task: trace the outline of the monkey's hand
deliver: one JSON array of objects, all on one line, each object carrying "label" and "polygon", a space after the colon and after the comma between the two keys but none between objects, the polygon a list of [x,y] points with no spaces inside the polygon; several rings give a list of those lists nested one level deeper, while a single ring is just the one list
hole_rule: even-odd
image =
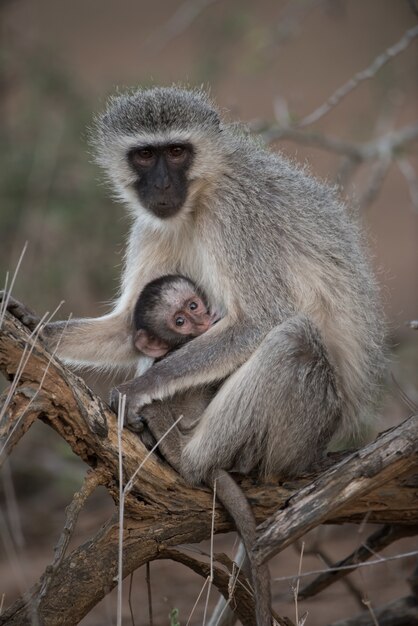
[{"label": "monkey's hand", "polygon": [[4,291],[0,291],[0,303],[4,303],[6,300],[6,306],[8,311],[15,317],[24,325],[32,331],[38,326],[40,319],[31,309],[11,296],[8,292]]},{"label": "monkey's hand", "polygon": [[147,382],[141,380],[147,377],[144,374],[143,376],[123,384],[111,391],[110,404],[115,413],[118,413],[120,397],[124,395],[126,396],[126,403],[125,422],[130,428],[135,429],[141,420],[141,412],[143,408],[151,403],[153,399],[150,394],[146,392],[146,384],[140,384]]}]

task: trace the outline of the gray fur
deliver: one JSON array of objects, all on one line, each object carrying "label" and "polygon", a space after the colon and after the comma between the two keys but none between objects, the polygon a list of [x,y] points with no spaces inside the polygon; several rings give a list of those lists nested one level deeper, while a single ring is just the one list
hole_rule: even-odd
[{"label": "gray fur", "polygon": [[[305,169],[265,149],[223,121],[204,93],[173,88],[142,90],[112,98],[105,113],[96,120],[96,154],[116,192],[132,213],[133,219],[119,298],[110,314],[96,319],[70,321],[65,329],[59,323],[46,328],[51,346],[63,330],[58,354],[74,365],[92,365],[103,368],[127,368],[138,361],[132,340],[132,314],[138,294],[148,282],[164,274],[184,274],[206,292],[211,306],[223,319],[210,330],[146,370],[151,361],[144,359],[137,367],[142,376],[118,388],[129,396],[128,414],[134,418],[146,404],[226,379],[204,412],[182,455],[182,472],[192,483],[211,478],[215,469],[259,469],[263,472],[297,473],[307,468],[332,442],[348,436],[358,439],[373,413],[384,365],[382,316],[376,287],[358,230],[333,189],[313,178]],[[162,221],[142,207],[135,192],[136,178],[126,159],[128,150],[140,145],[178,142],[192,142],[195,153],[188,176],[189,190],[183,209],[175,217]]]},{"label": "gray fur", "polygon": [[[245,470],[261,465],[264,472],[302,471],[334,440],[347,435],[356,437],[372,413],[384,362],[382,318],[376,288],[356,225],[352,222],[334,190],[316,180],[302,168],[261,147],[247,135],[237,135],[234,127],[219,121],[219,115],[202,93],[171,88],[144,90],[114,98],[97,124],[97,159],[104,166],[119,196],[127,203],[134,216],[120,298],[111,314],[96,320],[70,322],[58,352],[72,363],[95,364],[105,367],[130,365],[135,358],[129,330],[136,297],[146,283],[163,273],[183,273],[200,286],[223,319],[209,331],[167,357],[136,380],[119,388],[129,396],[129,411],[134,414],[146,403],[229,377],[202,416],[196,433],[184,450],[183,469],[189,479],[198,483],[216,467],[233,468],[236,458],[245,459]],[[197,153],[189,174],[189,194],[182,213],[164,222],[146,214],[133,191],[134,176],[126,160],[126,150],[144,140],[171,141],[177,137],[191,140]]]}]

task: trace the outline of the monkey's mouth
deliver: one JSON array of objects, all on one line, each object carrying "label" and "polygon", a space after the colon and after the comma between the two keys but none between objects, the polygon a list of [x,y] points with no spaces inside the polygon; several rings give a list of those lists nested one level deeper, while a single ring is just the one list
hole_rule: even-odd
[{"label": "monkey's mouth", "polygon": [[154,215],[161,219],[164,219],[172,217],[178,214],[182,207],[181,203],[172,202],[172,203],[161,201],[154,204],[148,208]]}]

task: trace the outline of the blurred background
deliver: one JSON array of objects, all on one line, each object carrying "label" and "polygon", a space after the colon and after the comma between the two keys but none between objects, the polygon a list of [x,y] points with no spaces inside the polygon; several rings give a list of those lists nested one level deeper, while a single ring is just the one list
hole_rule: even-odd
[{"label": "blurred background", "polygon": [[[309,138],[276,131],[303,118],[318,108],[339,88],[402,38],[417,22],[417,3],[412,0],[257,0],[154,0],[72,0],[71,4],[49,0],[0,0],[0,282],[14,269],[25,241],[29,242],[13,294],[41,314],[65,300],[58,317],[104,314],[117,289],[128,222],[124,208],[115,203],[89,153],[87,132],[93,113],[102,109],[108,95],[123,87],[178,83],[205,86],[229,118],[245,120],[276,149],[309,166],[314,174],[340,185],[341,192],[363,224],[382,293],[387,319],[391,364],[378,430],[403,420],[410,412],[399,388],[416,403],[417,334],[404,324],[418,315],[418,175],[417,140],[402,143],[389,159],[381,152],[366,161],[351,161],[329,146],[328,137],[360,145],[417,123],[418,68],[417,37],[320,119],[306,127]],[[1,495],[5,505],[0,519],[4,550],[0,555],[0,594],[5,593],[5,606],[35,580],[52,557],[52,549],[63,523],[64,508],[86,469],[63,442],[42,424],[36,424],[18,446],[2,474]],[[306,625],[317,626],[366,610],[360,599],[365,595],[378,605],[407,592],[405,580],[412,567],[412,560],[400,559],[351,576],[357,593],[341,583],[301,607],[309,612]],[[168,612],[178,606],[183,626],[197,597],[202,582],[176,564],[155,563],[153,593],[155,625],[169,624]],[[368,529],[321,529],[321,541],[334,561],[363,541]],[[87,538],[113,510],[113,504],[104,493],[97,493],[82,516],[74,542]],[[134,583],[134,606],[137,624],[147,624],[145,575],[138,571]],[[114,599],[108,598],[81,622],[86,626],[115,623]],[[273,561],[274,575],[285,576],[297,573],[298,555],[292,547]],[[272,583],[276,600],[293,616],[288,583]],[[413,540],[402,540],[385,553],[396,554],[417,545]],[[303,569],[317,569],[320,564],[314,548],[304,561]],[[88,380],[105,395],[113,382],[92,378]],[[218,539],[217,551],[225,548],[228,539]]]}]

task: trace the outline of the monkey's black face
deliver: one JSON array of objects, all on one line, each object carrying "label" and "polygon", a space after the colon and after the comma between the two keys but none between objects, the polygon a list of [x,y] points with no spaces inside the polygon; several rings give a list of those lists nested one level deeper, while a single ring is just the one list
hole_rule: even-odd
[{"label": "monkey's black face", "polygon": [[178,143],[174,144],[137,146],[128,152],[128,162],[138,176],[134,186],[142,205],[157,217],[163,219],[173,217],[180,211],[184,204],[187,196],[188,186],[187,174],[193,161],[193,149],[191,145],[186,143]]}]

